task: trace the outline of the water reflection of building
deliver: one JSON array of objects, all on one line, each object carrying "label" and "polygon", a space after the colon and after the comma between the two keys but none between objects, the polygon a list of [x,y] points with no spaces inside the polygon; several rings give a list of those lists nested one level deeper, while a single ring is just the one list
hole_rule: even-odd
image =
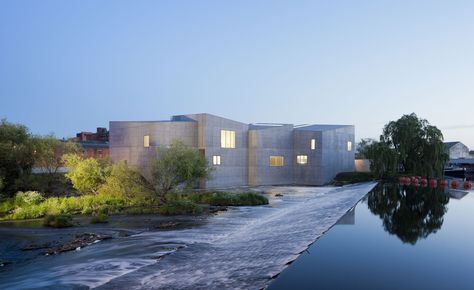
[{"label": "water reflection of building", "polygon": [[337,225],[355,225],[355,207],[350,210],[342,217],[339,220],[336,224]]}]

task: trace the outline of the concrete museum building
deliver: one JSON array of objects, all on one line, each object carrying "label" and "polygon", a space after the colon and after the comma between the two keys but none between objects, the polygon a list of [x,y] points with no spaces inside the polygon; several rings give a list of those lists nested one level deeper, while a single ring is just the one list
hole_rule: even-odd
[{"label": "concrete museum building", "polygon": [[354,171],[354,125],[307,125],[295,126],[291,124],[247,124],[205,113],[173,116],[169,121],[111,121],[109,137],[110,157],[114,162],[126,160],[129,165],[137,168],[145,177],[150,176],[151,158],[157,158],[156,147],[169,145],[175,140],[181,140],[185,145],[198,149],[215,169],[211,178],[200,185],[204,188],[221,188],[235,186],[282,185],[322,185],[331,181],[338,172]]}]

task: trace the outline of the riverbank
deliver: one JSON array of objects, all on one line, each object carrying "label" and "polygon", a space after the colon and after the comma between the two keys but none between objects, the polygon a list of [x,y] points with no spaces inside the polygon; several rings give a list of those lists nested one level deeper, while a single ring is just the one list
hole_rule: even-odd
[{"label": "riverbank", "polygon": [[[228,288],[262,288],[294,260],[311,244],[331,227],[350,209],[375,186],[374,182],[344,187],[268,187],[260,188],[270,200],[270,205],[255,207],[229,207],[228,211],[213,216],[177,217],[165,217],[169,223],[181,219],[181,228],[151,229],[148,222],[131,217],[142,226],[142,230],[131,231],[129,236],[116,235],[111,239],[100,242],[80,250],[51,256],[37,256],[26,262],[21,262],[9,265],[0,274],[0,286],[4,289],[24,288],[29,285],[40,287],[49,287],[53,285],[66,288],[83,287],[101,287],[105,289],[145,288],[156,287],[176,289],[181,288],[205,289]],[[115,229],[128,230],[127,225]],[[105,225],[94,225],[94,227],[108,227]],[[79,228],[65,229],[71,232]],[[5,240],[0,245],[5,249]],[[4,231],[1,235],[10,235]],[[82,230],[91,230],[87,227]]]}]

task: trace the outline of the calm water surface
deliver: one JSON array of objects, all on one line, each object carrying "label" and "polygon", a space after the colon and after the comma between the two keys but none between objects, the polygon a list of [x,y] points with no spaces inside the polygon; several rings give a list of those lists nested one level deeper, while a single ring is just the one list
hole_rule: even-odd
[{"label": "calm water surface", "polygon": [[419,188],[385,184],[378,186],[370,193],[332,229],[315,243],[274,281],[268,289],[398,289],[474,289],[474,195],[472,191],[467,193],[460,191],[446,192],[442,189]]}]

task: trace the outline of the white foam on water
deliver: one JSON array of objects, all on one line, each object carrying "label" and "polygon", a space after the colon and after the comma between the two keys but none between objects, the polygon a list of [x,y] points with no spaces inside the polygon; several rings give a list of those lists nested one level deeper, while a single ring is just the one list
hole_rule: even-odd
[{"label": "white foam on water", "polygon": [[207,224],[193,228],[177,230],[147,232],[129,237],[113,239],[109,241],[92,245],[81,250],[50,257],[42,257],[23,267],[15,270],[15,274],[4,278],[0,273],[0,289],[22,289],[47,287],[69,288],[82,287],[112,289],[255,289],[264,288],[273,276],[278,274],[305,249],[333,225],[377,184],[375,182],[339,188],[329,187],[268,187],[263,189],[276,193],[283,192],[283,197],[271,197],[269,206],[231,208],[226,212],[210,218]]}]

